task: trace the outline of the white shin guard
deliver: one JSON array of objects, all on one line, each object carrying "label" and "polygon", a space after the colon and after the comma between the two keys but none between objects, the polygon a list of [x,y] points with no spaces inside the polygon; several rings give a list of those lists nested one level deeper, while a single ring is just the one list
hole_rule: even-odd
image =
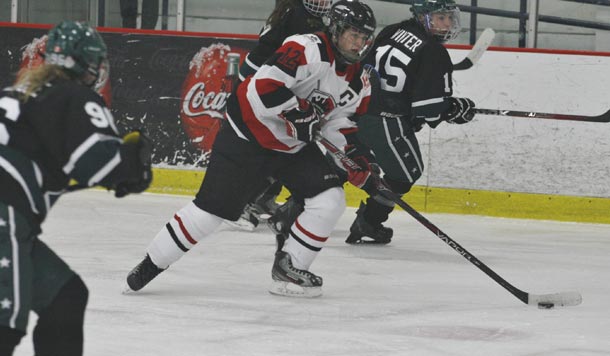
[{"label": "white shin guard", "polygon": [[191,202],[176,212],[172,219],[160,230],[147,248],[147,252],[154,264],[158,267],[164,269],[179,259],[204,237],[210,234],[222,223],[223,219],[200,209],[192,202]]},{"label": "white shin guard", "polygon": [[305,200],[304,212],[300,214],[291,228],[291,233],[282,250],[290,254],[292,258],[293,266],[299,269],[308,270],[310,266],[328,238],[345,209],[345,201],[344,190],[339,187],[333,187],[311,198]]}]

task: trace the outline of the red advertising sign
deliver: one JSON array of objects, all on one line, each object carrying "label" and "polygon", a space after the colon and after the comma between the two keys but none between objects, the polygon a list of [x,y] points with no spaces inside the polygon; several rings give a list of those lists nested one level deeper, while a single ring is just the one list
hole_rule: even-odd
[{"label": "red advertising sign", "polygon": [[189,72],[182,86],[180,115],[183,127],[193,145],[201,149],[208,155],[224,116],[225,108],[235,78],[227,75],[228,61],[228,53],[236,53],[240,55],[240,65],[249,51],[241,48],[220,43],[216,43],[206,47],[201,48],[199,52],[195,54],[189,65]]}]

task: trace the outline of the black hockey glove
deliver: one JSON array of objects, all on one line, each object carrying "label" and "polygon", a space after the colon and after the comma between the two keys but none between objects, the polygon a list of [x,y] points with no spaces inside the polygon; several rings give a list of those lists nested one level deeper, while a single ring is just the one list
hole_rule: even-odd
[{"label": "black hockey glove", "polygon": [[279,115],[284,119],[285,119],[288,125],[289,134],[293,137],[301,141],[308,143],[314,140],[316,133],[319,129],[320,114],[316,107],[306,100],[299,100],[299,107],[288,111],[283,112]]},{"label": "black hockey glove", "polygon": [[358,164],[359,167],[353,167],[345,166],[348,174],[348,181],[353,185],[365,191],[371,196],[377,194],[377,181],[381,172],[374,156],[368,148],[362,144],[349,144],[345,146],[345,154],[353,161]]},{"label": "black hockey glove", "polygon": [[471,100],[467,98],[462,98],[450,97],[449,99],[450,105],[449,109],[441,115],[441,119],[449,123],[458,124],[464,124],[469,122],[473,119],[475,114],[473,109],[475,108],[475,103]]},{"label": "black hockey glove", "polygon": [[115,197],[120,198],[132,193],[140,193],[146,190],[150,185],[152,181],[152,151],[153,147],[152,142],[145,134],[138,130],[129,133],[123,137],[123,143],[121,147],[121,155],[133,165],[128,168],[130,174],[127,179],[117,184],[115,188]]}]

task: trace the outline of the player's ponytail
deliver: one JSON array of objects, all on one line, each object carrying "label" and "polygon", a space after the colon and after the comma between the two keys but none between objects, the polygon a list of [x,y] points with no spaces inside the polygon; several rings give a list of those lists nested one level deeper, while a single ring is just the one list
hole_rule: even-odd
[{"label": "player's ponytail", "polygon": [[19,99],[25,103],[31,96],[42,88],[46,84],[56,79],[70,79],[69,74],[60,66],[44,64],[34,68],[23,68],[18,72],[16,81],[14,87],[19,94]]}]

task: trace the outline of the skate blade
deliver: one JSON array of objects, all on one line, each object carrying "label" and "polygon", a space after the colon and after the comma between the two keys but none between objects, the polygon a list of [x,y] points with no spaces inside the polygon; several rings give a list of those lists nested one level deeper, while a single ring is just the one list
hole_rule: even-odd
[{"label": "skate blade", "polygon": [[130,288],[128,284],[126,282],[121,292],[121,294],[126,295],[132,295],[136,293],[138,293],[137,292]]},{"label": "skate blade", "polygon": [[233,228],[244,231],[251,232],[255,230],[256,226],[250,222],[245,220],[246,219],[240,219],[236,221],[232,221],[226,220],[224,221],[227,225]]},{"label": "skate blade", "polygon": [[321,287],[302,287],[290,282],[280,281],[273,280],[271,285],[269,288],[269,292],[274,295],[278,295],[282,296],[302,298],[313,298],[318,297],[322,295],[322,291]]},{"label": "skate blade", "polygon": [[386,245],[390,243],[392,239],[388,240],[376,240],[372,239],[354,238],[350,236],[345,241],[345,243],[352,245]]}]

